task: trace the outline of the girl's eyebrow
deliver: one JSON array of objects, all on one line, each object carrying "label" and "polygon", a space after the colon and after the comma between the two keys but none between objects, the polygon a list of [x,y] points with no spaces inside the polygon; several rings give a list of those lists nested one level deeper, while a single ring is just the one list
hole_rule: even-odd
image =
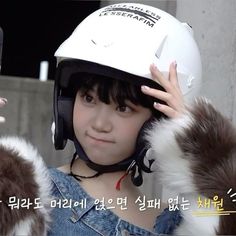
[{"label": "girl's eyebrow", "polygon": [[129,100],[126,99],[124,102],[125,105],[135,108],[139,108],[141,106],[136,104],[135,104]]},{"label": "girl's eyebrow", "polygon": [[80,89],[79,90],[84,93],[91,92],[96,92],[96,89],[93,87],[95,86],[91,87],[83,87]]}]

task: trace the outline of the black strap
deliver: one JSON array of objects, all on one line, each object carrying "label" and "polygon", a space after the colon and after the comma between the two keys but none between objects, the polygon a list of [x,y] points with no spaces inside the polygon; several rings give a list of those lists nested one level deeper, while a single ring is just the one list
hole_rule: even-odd
[{"label": "black strap", "polygon": [[92,162],[87,155],[83,149],[81,145],[78,141],[76,137],[74,137],[74,144],[76,151],[76,152],[80,159],[84,160],[86,162],[87,166],[96,171],[100,173],[107,173],[119,171],[123,170],[127,170],[133,159],[135,159],[136,154],[134,154],[126,159],[114,164],[108,165],[103,165]]},{"label": "black strap", "polygon": [[81,177],[83,179],[88,179],[92,178],[97,177],[103,173],[98,172],[95,174],[91,176],[84,176],[76,174],[73,173],[72,168],[75,160],[76,160],[77,155],[76,151],[73,155],[73,157],[70,163],[70,173],[67,175],[74,177],[76,180],[81,181]]}]

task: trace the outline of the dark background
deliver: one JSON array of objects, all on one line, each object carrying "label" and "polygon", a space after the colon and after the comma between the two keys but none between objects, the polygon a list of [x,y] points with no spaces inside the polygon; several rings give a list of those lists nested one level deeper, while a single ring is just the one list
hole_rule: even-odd
[{"label": "dark background", "polygon": [[38,78],[39,72],[40,61],[46,60],[49,61],[49,68],[48,79],[54,79],[56,60],[53,55],[58,47],[72,32],[77,25],[87,16],[92,12],[100,7],[100,1],[61,1],[50,3],[49,0],[48,3],[31,1],[31,3],[24,3],[20,1],[8,1],[8,3],[0,3],[0,26],[2,29],[4,34],[2,56],[2,66],[1,75],[7,75],[25,77],[31,77]]}]

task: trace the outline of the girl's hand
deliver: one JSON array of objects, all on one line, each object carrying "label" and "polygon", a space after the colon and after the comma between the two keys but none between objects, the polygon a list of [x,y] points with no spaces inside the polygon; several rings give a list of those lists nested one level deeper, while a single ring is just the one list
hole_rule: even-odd
[{"label": "girl's hand", "polygon": [[164,76],[157,68],[153,63],[150,67],[150,69],[152,76],[153,80],[159,83],[166,91],[166,92],[151,88],[147,86],[141,86],[141,89],[143,93],[151,96],[160,100],[164,101],[167,105],[162,104],[154,102],[154,108],[163,113],[168,117],[171,118],[175,118],[177,117],[185,111],[184,101],[183,96],[180,89],[177,76],[177,69],[176,71],[177,66],[176,62],[172,62],[170,65],[169,72],[169,76],[168,81]]},{"label": "girl's hand", "polygon": [[[0,97],[0,108],[6,105],[7,101],[7,99],[5,98]],[[4,123],[5,122],[5,118],[1,116],[0,117],[0,123]]]}]

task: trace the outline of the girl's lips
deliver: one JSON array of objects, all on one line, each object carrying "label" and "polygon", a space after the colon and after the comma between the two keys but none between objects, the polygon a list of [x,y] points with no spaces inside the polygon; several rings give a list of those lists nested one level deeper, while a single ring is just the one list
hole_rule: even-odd
[{"label": "girl's lips", "polygon": [[98,142],[110,143],[114,143],[114,141],[102,138],[98,137],[100,138],[92,136],[88,134],[87,135],[88,137]]}]

